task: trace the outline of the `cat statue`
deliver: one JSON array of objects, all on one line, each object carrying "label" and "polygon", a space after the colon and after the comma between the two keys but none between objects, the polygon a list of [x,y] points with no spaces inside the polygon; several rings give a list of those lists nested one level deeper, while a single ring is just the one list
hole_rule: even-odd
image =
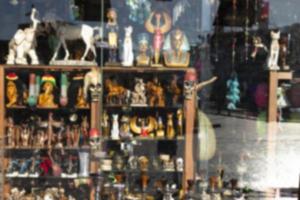
[{"label": "cat statue", "polygon": [[119,129],[118,114],[113,114],[112,117],[112,124],[111,135],[111,139],[116,140],[120,139]]},{"label": "cat statue", "polygon": [[134,58],[133,49],[132,34],[133,30],[132,26],[129,26],[124,28],[125,32],[125,36],[123,44],[123,58],[122,65],[127,67],[132,66],[133,66]]},{"label": "cat statue", "polygon": [[279,52],[280,48],[279,42],[280,36],[280,31],[274,32],[275,31],[271,31],[271,39],[272,39],[270,48],[270,52],[267,65],[269,70],[278,70],[280,69],[278,65]]}]

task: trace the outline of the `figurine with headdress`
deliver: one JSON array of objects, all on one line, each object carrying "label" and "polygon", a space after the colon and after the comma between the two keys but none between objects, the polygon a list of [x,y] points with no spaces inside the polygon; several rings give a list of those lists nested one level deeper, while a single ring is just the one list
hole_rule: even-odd
[{"label": "figurine with headdress", "polygon": [[44,75],[41,80],[42,88],[43,92],[39,95],[38,102],[38,107],[52,108],[56,108],[57,106],[57,105],[54,101],[55,98],[53,92],[54,94],[54,89],[56,85],[56,81],[54,77],[51,75]]},{"label": "figurine with headdress", "polygon": [[137,66],[149,66],[150,62],[150,58],[148,54],[149,44],[149,35],[146,33],[140,33],[138,36],[138,48],[139,52],[136,58]]},{"label": "figurine with headdress", "polygon": [[6,93],[7,101],[8,101],[6,105],[8,107],[12,107],[17,105],[18,101],[18,96],[19,98],[17,84],[16,85],[16,80],[18,80],[18,76],[14,73],[10,73],[6,75],[7,82],[6,89]]},{"label": "figurine with headdress", "polygon": [[188,52],[190,49],[190,45],[187,38],[185,34],[182,30],[178,29],[175,29],[168,35],[165,41],[163,49],[164,51],[164,57],[165,63],[167,67],[188,67],[190,60],[190,53]]},{"label": "figurine with headdress", "polygon": [[82,74],[76,74],[76,75],[72,77],[72,81],[69,88],[68,93],[69,101],[71,106],[75,106],[77,108],[87,108],[88,106],[88,104],[85,98],[84,93],[83,84],[84,86],[84,75]]},{"label": "figurine with headdress", "polygon": [[108,23],[107,21],[106,28],[108,40],[109,54],[109,64],[113,64],[117,62],[117,58],[118,42],[118,37],[119,27],[117,21],[118,14],[117,13],[116,9],[112,8],[110,8],[107,13]]}]

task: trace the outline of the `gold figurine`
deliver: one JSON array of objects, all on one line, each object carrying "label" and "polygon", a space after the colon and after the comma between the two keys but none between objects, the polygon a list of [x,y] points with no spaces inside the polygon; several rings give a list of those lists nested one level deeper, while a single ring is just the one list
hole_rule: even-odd
[{"label": "gold figurine", "polygon": [[139,53],[136,58],[137,64],[137,66],[149,66],[150,62],[150,58],[148,54],[147,54],[149,47],[149,37],[147,33],[142,33],[138,35],[138,45]]},{"label": "gold figurine", "polygon": [[[135,116],[136,117],[131,118],[130,123],[130,128],[132,132],[139,135],[143,137],[147,137],[155,130],[156,124],[157,123],[154,117],[149,117],[145,119],[146,118],[139,118]],[[141,123],[138,123],[139,122]]]},{"label": "gold figurine", "polygon": [[6,90],[6,95],[8,102],[6,105],[8,107],[12,107],[17,105],[18,97],[18,93],[17,86],[15,82],[18,78],[18,76],[14,73],[9,73],[6,77],[7,81],[8,79]]},{"label": "gold figurine", "polygon": [[167,116],[167,126],[166,135],[168,139],[173,139],[175,136],[175,132],[173,122],[173,115],[172,113],[168,113]]},{"label": "gold figurine", "polygon": [[162,88],[160,83],[157,77],[156,77],[152,80],[154,81],[149,81],[146,86],[147,90],[148,96],[149,105],[152,106],[164,107],[165,106],[165,102],[164,89]]},{"label": "gold figurine", "polygon": [[183,137],[183,123],[182,125],[183,121],[183,111],[182,109],[178,109],[176,115],[177,113],[177,136],[179,137]]},{"label": "gold figurine", "polygon": [[86,101],[84,96],[83,87],[79,87],[76,100],[77,100],[76,105],[77,108],[86,108],[88,107],[88,103]]},{"label": "gold figurine", "polygon": [[38,107],[51,108],[56,108],[57,106],[58,105],[54,103],[54,97],[53,93],[54,88],[56,85],[56,81],[54,77],[50,75],[46,75],[42,77],[42,86],[43,92],[39,95],[38,102]]}]

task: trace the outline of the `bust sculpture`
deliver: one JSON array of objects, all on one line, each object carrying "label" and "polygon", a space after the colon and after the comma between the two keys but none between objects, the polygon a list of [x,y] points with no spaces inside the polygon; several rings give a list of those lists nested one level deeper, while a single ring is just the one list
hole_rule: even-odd
[{"label": "bust sculpture", "polygon": [[190,50],[190,46],[187,38],[183,31],[179,29],[175,29],[168,35],[165,41],[163,49],[164,51],[163,56],[164,54],[164,60],[167,67],[188,67],[190,60],[190,54],[188,51]]},{"label": "bust sculpture", "polygon": [[150,62],[150,58],[148,54],[149,44],[149,37],[147,33],[142,33],[138,35],[138,50],[139,52],[136,58],[137,66],[149,66]]},{"label": "bust sculpture", "polygon": [[54,77],[50,75],[46,75],[42,77],[42,88],[43,92],[39,95],[38,102],[38,107],[55,108],[57,107],[57,104],[55,104],[54,99],[53,91],[55,86],[56,86],[56,81]]}]

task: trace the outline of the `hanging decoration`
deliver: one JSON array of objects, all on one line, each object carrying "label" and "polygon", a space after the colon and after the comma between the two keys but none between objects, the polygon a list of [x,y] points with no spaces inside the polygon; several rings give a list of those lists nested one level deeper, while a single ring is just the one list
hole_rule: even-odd
[{"label": "hanging decoration", "polygon": [[178,1],[175,5],[173,9],[173,25],[175,25],[175,24],[183,14],[186,10],[187,8],[191,7],[190,2],[189,4],[188,0],[182,0]]},{"label": "hanging decoration", "polygon": [[131,21],[136,22],[140,24],[143,24],[145,20],[149,17],[151,10],[151,2],[148,0],[126,0],[126,4],[129,8],[130,11],[129,18]]},{"label": "hanging decoration", "polygon": [[228,91],[226,96],[227,102],[227,109],[230,110],[236,110],[237,108],[237,103],[241,102],[240,101],[240,93],[239,84],[238,80],[237,75],[235,72],[231,77],[226,83]]}]

